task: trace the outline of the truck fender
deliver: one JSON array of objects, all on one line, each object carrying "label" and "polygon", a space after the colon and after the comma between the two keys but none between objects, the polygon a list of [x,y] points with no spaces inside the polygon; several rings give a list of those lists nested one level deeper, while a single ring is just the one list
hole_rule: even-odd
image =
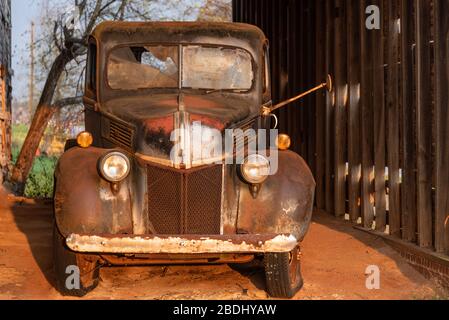
[{"label": "truck fender", "polygon": [[302,241],[306,234],[310,226],[312,216],[315,191],[316,184],[311,171],[304,160],[296,153],[289,151],[281,151],[279,154],[279,165],[277,173],[269,177],[262,186],[256,198],[252,196],[248,185],[241,185],[240,199],[237,223],[237,231],[252,234],[290,234],[296,237],[297,241]]},{"label": "truck fender", "polygon": [[132,209],[130,181],[130,177],[121,182],[119,192],[113,192],[110,183],[104,180],[99,174],[97,168],[98,161],[108,150],[91,147],[86,149],[75,147],[62,154],[55,171],[55,185],[54,210],[56,225],[64,238],[73,233],[80,234],[132,234]]}]

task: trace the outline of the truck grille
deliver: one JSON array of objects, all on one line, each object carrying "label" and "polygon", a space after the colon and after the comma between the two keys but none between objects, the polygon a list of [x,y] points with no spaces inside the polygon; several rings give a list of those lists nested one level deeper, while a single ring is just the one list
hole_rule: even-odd
[{"label": "truck grille", "polygon": [[149,220],[157,234],[168,235],[188,234],[193,235],[211,235],[220,234],[221,224],[222,165],[211,166],[189,170],[176,170],[169,168],[164,168],[152,165],[147,165],[148,185],[148,210]]}]

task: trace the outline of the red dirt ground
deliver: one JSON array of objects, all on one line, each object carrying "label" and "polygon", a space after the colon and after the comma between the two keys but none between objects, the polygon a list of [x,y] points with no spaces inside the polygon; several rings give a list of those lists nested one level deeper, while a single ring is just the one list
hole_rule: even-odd
[{"label": "red dirt ground", "polygon": [[[331,299],[335,300],[358,299],[436,299],[443,298],[432,282],[425,279],[411,267],[393,250],[380,239],[356,230],[349,225],[322,213],[316,213],[310,232],[302,246],[303,254],[303,273],[305,284],[303,289],[294,299]],[[224,264],[224,266],[181,266],[159,267],[107,268],[101,270],[101,282],[98,288],[84,299],[267,299],[262,270],[242,269],[236,270]],[[4,194],[0,196],[0,299],[63,299],[53,287],[52,254],[51,240],[52,228],[52,214],[51,205],[32,201],[8,198]],[[365,270],[368,265],[378,265],[381,271],[381,290],[368,290],[365,286],[366,277]]]}]

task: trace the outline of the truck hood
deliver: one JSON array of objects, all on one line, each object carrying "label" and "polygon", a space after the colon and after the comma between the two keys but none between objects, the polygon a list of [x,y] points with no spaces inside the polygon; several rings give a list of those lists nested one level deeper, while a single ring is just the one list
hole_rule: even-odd
[{"label": "truck hood", "polygon": [[211,128],[221,132],[230,127],[250,117],[254,108],[252,101],[245,95],[239,97],[234,94],[217,93],[206,95],[192,95],[164,94],[141,97],[127,97],[108,101],[103,107],[107,113],[134,127],[136,131],[134,145],[137,153],[156,159],[169,160],[175,143],[171,139],[172,132],[176,129],[180,129],[180,117],[185,127],[200,123],[202,127]]}]

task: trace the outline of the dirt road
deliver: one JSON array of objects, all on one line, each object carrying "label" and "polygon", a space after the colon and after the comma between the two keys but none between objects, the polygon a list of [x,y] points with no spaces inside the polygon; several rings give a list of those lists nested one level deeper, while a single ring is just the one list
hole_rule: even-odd
[{"label": "dirt road", "polygon": [[[426,280],[406,263],[380,239],[353,229],[349,225],[317,212],[310,232],[303,246],[303,273],[305,280],[305,288],[294,298],[301,299],[430,299],[440,298],[431,281]],[[97,290],[88,295],[85,299],[267,299],[264,289],[263,271],[259,270],[235,270],[228,266],[177,266],[167,267],[104,268],[101,272],[101,282]],[[0,195],[0,299],[63,299],[53,287],[51,235],[52,231],[52,216],[50,204],[14,200]],[[365,283],[366,279],[365,270],[368,265],[378,265],[381,271],[381,290],[366,290]]]}]

